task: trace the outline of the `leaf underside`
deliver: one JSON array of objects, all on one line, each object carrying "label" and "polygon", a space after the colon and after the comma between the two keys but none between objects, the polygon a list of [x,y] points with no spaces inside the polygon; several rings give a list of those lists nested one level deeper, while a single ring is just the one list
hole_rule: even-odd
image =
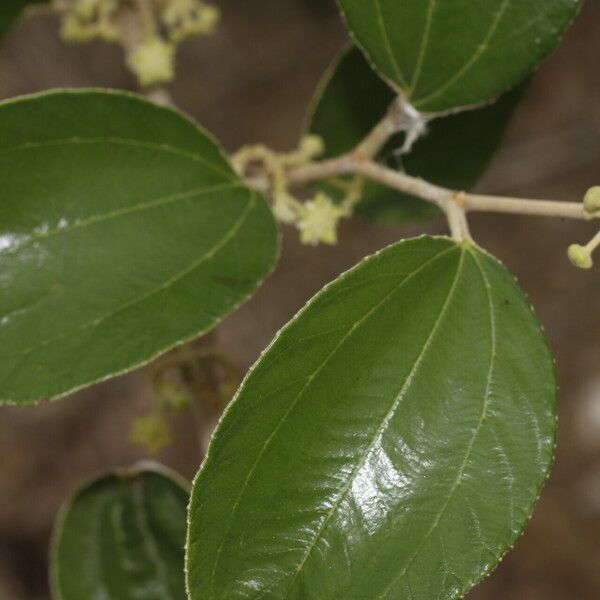
[{"label": "leaf underside", "polygon": [[156,470],[145,468],[139,471],[104,476],[80,490],[66,506],[56,528],[51,561],[53,596],[54,600],[162,600],[185,600],[184,571],[184,546],[186,526],[186,511],[189,493],[180,483],[162,469]]},{"label": "leaf underside", "polygon": [[422,112],[438,112],[478,103],[491,99],[523,80],[557,44],[582,5],[580,0],[490,0],[481,3],[469,0],[338,0],[350,30],[378,72],[397,90],[405,94],[415,108]]},{"label": "leaf underside", "polygon": [[281,332],[250,373],[216,431],[208,456],[193,486],[187,554],[188,586],[192,600],[238,599],[366,599],[423,600],[459,598],[494,567],[522,532],[551,464],[555,432],[555,383],[552,360],[538,322],[512,276],[496,261],[475,247],[458,245],[448,239],[424,237],[393,246],[368,259],[321,291]]},{"label": "leaf underside", "polygon": [[[414,145],[410,153],[403,156],[397,154],[404,140],[404,135],[394,135],[377,159],[391,167],[447,188],[466,191],[472,187],[486,169],[499,146],[524,89],[523,85],[504,95],[491,105],[434,119],[428,125],[426,134]],[[361,52],[355,47],[349,47],[344,51],[323,78],[308,117],[307,130],[322,137],[326,144],[324,160],[352,151],[386,113],[396,96],[393,90],[375,74]],[[355,211],[370,218],[391,222],[432,218],[441,214],[437,207],[414,197],[394,191],[371,181],[365,183],[361,200]],[[342,194],[334,185],[325,183],[321,185],[331,196],[338,197]]]},{"label": "leaf underside", "polygon": [[278,252],[276,225],[262,196],[242,185],[214,142],[183,115],[125,94],[83,91],[50,93],[0,104],[0,176],[2,201],[0,205],[0,402],[30,403],[44,397],[53,398],[143,364],[160,353],[207,330],[247,298],[272,268]]}]

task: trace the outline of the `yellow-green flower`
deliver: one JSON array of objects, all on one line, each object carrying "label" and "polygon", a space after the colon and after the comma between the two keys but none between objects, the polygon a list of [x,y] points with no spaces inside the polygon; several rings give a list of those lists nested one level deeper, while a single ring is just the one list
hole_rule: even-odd
[{"label": "yellow-green flower", "polygon": [[175,47],[171,44],[164,41],[158,37],[150,37],[134,50],[130,55],[128,59],[128,65],[133,72],[137,75],[139,82],[142,86],[151,86],[169,82],[173,80],[175,76]]},{"label": "yellow-green flower", "polygon": [[208,5],[200,0],[169,0],[161,15],[162,22],[167,28],[171,39],[178,42],[188,37],[199,35],[212,33],[215,29],[220,19],[220,11],[216,7]]},{"label": "yellow-green flower", "polygon": [[342,211],[326,194],[319,192],[313,200],[305,203],[300,210],[300,219],[297,226],[301,233],[301,241],[305,244],[315,246],[321,243],[331,244],[332,245],[337,243],[337,230],[340,219],[344,216]]},{"label": "yellow-green flower", "polygon": [[130,438],[133,443],[143,446],[150,454],[155,455],[159,453],[166,447],[172,443],[172,434],[169,425],[164,417],[159,414],[154,414],[136,419],[133,424]]}]

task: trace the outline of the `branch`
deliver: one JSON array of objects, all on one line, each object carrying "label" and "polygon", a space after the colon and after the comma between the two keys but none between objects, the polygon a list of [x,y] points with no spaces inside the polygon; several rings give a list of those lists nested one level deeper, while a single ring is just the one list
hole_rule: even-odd
[{"label": "branch", "polygon": [[316,181],[346,175],[359,175],[380,183],[385,186],[435,204],[448,215],[452,205],[458,206],[465,211],[520,214],[585,220],[589,220],[600,217],[600,213],[596,215],[589,214],[581,203],[551,201],[473,194],[447,189],[381,165],[371,160],[366,160],[354,152],[337,158],[298,167],[288,172],[288,181],[294,185],[307,184]]}]

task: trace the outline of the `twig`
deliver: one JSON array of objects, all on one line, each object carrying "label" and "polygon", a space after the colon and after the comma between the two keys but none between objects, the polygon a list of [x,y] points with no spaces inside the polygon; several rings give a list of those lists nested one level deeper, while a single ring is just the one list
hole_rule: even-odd
[{"label": "twig", "polygon": [[370,160],[365,160],[352,153],[334,159],[314,163],[291,170],[287,175],[291,184],[300,185],[344,175],[360,175],[401,192],[412,195],[437,205],[447,214],[451,205],[457,205],[465,211],[505,213],[588,220],[598,217],[586,212],[582,203],[564,202],[471,194],[452,190],[435,185],[423,180],[389,168]]}]

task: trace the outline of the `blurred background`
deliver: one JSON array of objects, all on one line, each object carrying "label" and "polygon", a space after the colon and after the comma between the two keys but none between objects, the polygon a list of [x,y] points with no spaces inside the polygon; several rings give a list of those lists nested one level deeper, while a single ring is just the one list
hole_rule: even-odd
[{"label": "blurred background", "polygon": [[[600,596],[600,278],[598,268],[588,273],[572,268],[565,255],[570,242],[587,242],[595,232],[594,225],[541,218],[475,215],[470,218],[474,237],[517,275],[542,320],[555,356],[560,383],[560,429],[555,469],[525,535],[492,576],[469,595],[469,600],[598,600]],[[177,82],[170,88],[176,105],[200,121],[231,151],[247,143],[264,142],[279,150],[291,149],[297,142],[306,108],[320,76],[348,37],[332,0],[217,0],[224,17],[217,35],[184,43],[179,55]],[[47,544],[56,512],[70,491],[98,471],[149,457],[142,448],[129,442],[133,419],[147,413],[152,392],[147,368],[92,388],[58,403],[30,409],[0,408],[0,600],[47,600]],[[600,183],[600,0],[587,0],[582,13],[555,54],[542,65],[512,124],[505,144],[477,188],[488,193],[578,201],[588,187]],[[375,224],[358,220],[343,225],[338,246],[313,248],[299,245],[296,231],[285,231],[282,263],[253,299],[220,326],[212,340],[242,375],[285,322],[323,285],[366,255],[391,242],[424,232],[445,233],[443,222],[396,226]],[[70,46],[58,39],[58,18],[41,14],[22,19],[0,45],[0,98],[6,98],[56,87],[96,86],[135,90],[135,80],[123,65],[121,49],[100,43]],[[173,420],[176,441],[157,458],[191,479],[199,466],[203,451],[193,421],[184,415]],[[217,417],[208,410],[200,433],[205,437]]]}]

